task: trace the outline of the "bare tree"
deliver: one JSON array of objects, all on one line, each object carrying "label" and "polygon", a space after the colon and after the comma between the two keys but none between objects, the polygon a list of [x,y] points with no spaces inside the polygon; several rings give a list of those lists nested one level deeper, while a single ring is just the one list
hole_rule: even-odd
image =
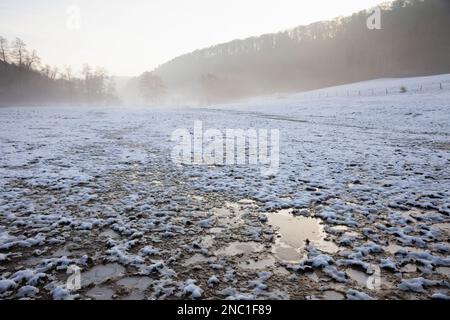
[{"label": "bare tree", "polygon": [[71,81],[72,79],[72,68],[69,66],[64,66],[64,77],[67,81]]},{"label": "bare tree", "polygon": [[53,67],[50,72],[50,79],[54,80],[58,77],[59,71],[58,67]]},{"label": "bare tree", "polygon": [[87,81],[92,75],[92,69],[88,64],[84,64],[82,68],[81,74],[84,76],[85,81]]},{"label": "bare tree", "polygon": [[49,78],[50,76],[51,70],[51,66],[48,64],[47,64],[41,69],[41,73],[45,76]]},{"label": "bare tree", "polygon": [[12,55],[15,61],[16,65],[21,66],[23,65],[27,55],[26,45],[23,40],[19,39],[21,38],[16,38],[12,46]]},{"label": "bare tree", "polygon": [[100,100],[104,95],[106,90],[106,81],[109,79],[108,70],[102,67],[96,67],[94,72],[92,84],[92,91],[94,95],[96,100]]},{"label": "bare tree", "polygon": [[3,62],[7,63],[8,61],[9,55],[9,51],[8,43],[7,39],[1,36],[0,37],[0,58]]},{"label": "bare tree", "polygon": [[39,56],[37,54],[36,50],[33,50],[31,54],[27,55],[24,60],[25,60],[25,65],[28,70],[34,69],[33,68],[33,66],[37,66],[39,65],[41,60]]}]

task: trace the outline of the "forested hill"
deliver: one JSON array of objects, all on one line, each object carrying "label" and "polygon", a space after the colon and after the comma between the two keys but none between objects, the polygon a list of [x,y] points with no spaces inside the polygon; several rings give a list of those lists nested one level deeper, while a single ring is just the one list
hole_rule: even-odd
[{"label": "forested hill", "polygon": [[450,73],[450,0],[398,0],[381,6],[381,30],[370,30],[367,26],[367,20],[371,13],[364,11],[346,17],[299,27],[283,32],[229,42],[193,52],[176,58],[156,69],[155,73],[162,78],[169,92],[209,100],[224,100],[250,95],[303,90],[384,77],[399,77]]},{"label": "forested hill", "polygon": [[24,105],[54,102],[58,101],[58,89],[55,81],[32,69],[24,67],[20,67],[14,64],[7,63],[0,60],[0,106],[5,105],[15,105],[17,104]]},{"label": "forested hill", "polygon": [[17,37],[12,43],[0,35],[0,106],[23,105],[46,105],[51,104],[55,105],[78,104],[117,104],[118,100],[116,96],[113,80],[103,68],[92,68],[85,64],[81,73],[82,77],[74,76],[70,66],[61,71],[56,67],[52,67],[48,64],[42,65],[40,58],[35,50],[28,50],[25,43]]}]

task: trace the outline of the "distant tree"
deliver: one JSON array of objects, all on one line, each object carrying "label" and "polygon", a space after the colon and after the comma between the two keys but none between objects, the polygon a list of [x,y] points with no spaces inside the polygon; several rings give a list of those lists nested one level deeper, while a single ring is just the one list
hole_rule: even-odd
[{"label": "distant tree", "polygon": [[81,73],[84,77],[85,81],[86,81],[91,77],[92,69],[88,64],[83,64]]},{"label": "distant tree", "polygon": [[70,81],[72,80],[72,68],[69,66],[64,66],[64,71],[63,76],[65,80]]},{"label": "distant tree", "polygon": [[59,73],[59,68],[57,67],[53,67],[52,69],[51,67],[50,76],[49,75],[50,79],[54,80],[58,77]]},{"label": "distant tree", "polygon": [[41,60],[35,50],[28,51],[26,45],[20,38],[16,38],[14,42],[9,42],[4,38],[0,36],[0,60],[3,67],[0,73],[0,105],[5,105],[43,103],[61,103],[66,104],[93,103],[97,104],[110,103],[120,103],[115,95],[115,86],[108,74],[106,69],[98,67],[94,69],[85,63],[81,72],[82,78],[78,78],[74,76],[70,67],[66,66],[61,70],[48,64],[41,65]]},{"label": "distant tree", "polygon": [[158,102],[162,97],[165,93],[165,86],[161,78],[157,75],[151,72],[144,72],[139,78],[139,87],[141,95],[143,99],[145,104],[153,104]]},{"label": "distant tree", "polygon": [[106,87],[104,98],[105,102],[109,104],[116,104],[120,103],[118,96],[117,98],[116,86],[115,82],[112,77],[110,77],[107,82]]},{"label": "distant tree", "polygon": [[9,52],[8,41],[4,37],[0,36],[0,60],[2,60],[4,62],[8,63],[9,56]]},{"label": "distant tree", "polygon": [[106,92],[107,84],[106,85],[108,78],[109,80],[108,70],[102,67],[96,67],[93,76],[91,83],[93,95],[95,100],[100,100],[105,96]]},{"label": "distant tree", "polygon": [[83,64],[82,68],[81,73],[84,79],[83,78],[84,99],[88,102],[92,100],[91,85],[92,73],[92,69],[90,65],[86,63],[87,64]]},{"label": "distant tree", "polygon": [[[381,30],[369,30],[367,26],[368,12],[362,11],[349,16],[299,27],[283,32],[234,41],[198,50],[175,58],[157,68],[155,72],[163,78],[167,86],[171,86],[173,94],[192,91],[192,95],[204,100],[216,97],[218,93],[221,100],[247,95],[281,92],[294,92],[378,78],[450,73],[450,0],[396,0],[380,5],[382,13]],[[204,76],[208,73],[216,76],[220,81],[218,88],[214,86],[215,78]],[[199,83],[201,77],[201,89],[199,93],[192,84]],[[239,89],[235,88],[239,79]]]},{"label": "distant tree", "polygon": [[108,85],[107,83],[110,78],[108,72],[105,68],[99,67],[93,68],[87,64],[84,64],[81,73],[83,76],[85,100],[90,103],[98,103],[102,101],[106,100]]},{"label": "distant tree", "polygon": [[46,64],[41,70],[41,74],[48,78],[50,78],[51,68],[52,67],[48,64]]},{"label": "distant tree", "polygon": [[35,66],[39,66],[41,60],[39,56],[37,54],[36,50],[32,50],[31,54],[25,56],[25,62],[24,64],[28,70],[34,69],[32,68]]},{"label": "distant tree", "polygon": [[24,63],[27,55],[27,51],[25,42],[19,38],[16,38],[12,45],[12,57],[14,58],[16,66],[23,66]]}]

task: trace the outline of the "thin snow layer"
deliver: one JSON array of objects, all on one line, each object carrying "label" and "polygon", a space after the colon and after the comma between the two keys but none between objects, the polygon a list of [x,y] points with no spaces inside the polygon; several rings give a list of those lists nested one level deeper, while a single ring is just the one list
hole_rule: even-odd
[{"label": "thin snow layer", "polygon": [[[98,276],[114,298],[169,298],[278,299],[320,296],[324,285],[335,286],[349,299],[414,297],[443,299],[448,296],[450,199],[450,75],[423,78],[379,80],[303,93],[249,100],[238,104],[191,108],[156,109],[81,107],[13,107],[0,110],[0,298],[70,299],[87,298],[88,287],[70,289],[65,282],[74,275],[73,265],[80,268],[81,277],[116,266],[110,274]],[[262,176],[257,165],[228,166],[178,165],[171,161],[171,133],[177,129],[193,129],[194,121],[202,121],[204,129],[280,129],[280,168],[274,176]],[[337,252],[323,252],[310,246],[303,251],[304,258],[298,265],[275,259],[272,249],[277,233],[267,222],[267,216],[281,209],[292,209],[292,214],[320,218],[329,240],[339,246]],[[381,287],[374,289],[363,287],[347,276],[348,268],[356,269],[370,277],[381,269]],[[131,276],[149,277],[147,290],[126,296],[118,280]],[[407,93],[400,93],[400,86],[407,87]],[[118,265],[124,269],[115,274]]]}]

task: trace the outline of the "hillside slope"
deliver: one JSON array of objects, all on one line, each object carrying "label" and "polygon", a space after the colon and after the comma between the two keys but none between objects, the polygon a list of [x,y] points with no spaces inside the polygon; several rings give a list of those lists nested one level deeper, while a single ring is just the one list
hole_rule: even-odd
[{"label": "hillside slope", "polygon": [[381,30],[369,30],[366,25],[369,14],[365,11],[356,13],[351,16],[313,24],[274,34],[268,34],[243,40],[237,40],[197,51],[178,57],[159,67],[155,71],[164,81],[172,94],[196,99],[207,103],[225,101],[239,97],[278,92],[292,92],[385,77],[405,77],[450,73],[450,2],[446,0],[397,0],[390,4],[381,5]]}]

